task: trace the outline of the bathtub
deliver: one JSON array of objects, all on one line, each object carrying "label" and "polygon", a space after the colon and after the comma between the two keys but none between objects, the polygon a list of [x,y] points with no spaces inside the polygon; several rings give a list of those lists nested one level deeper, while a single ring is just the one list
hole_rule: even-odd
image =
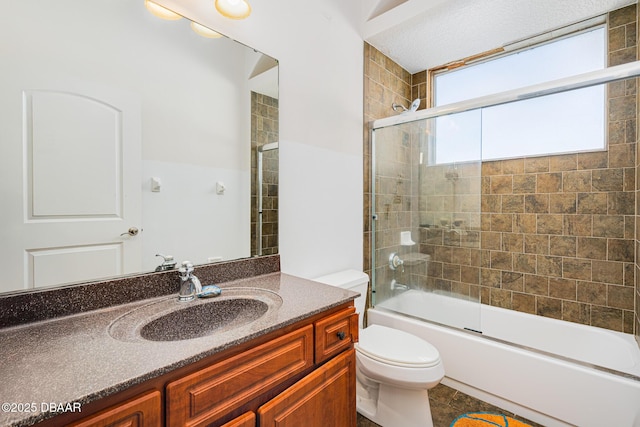
[{"label": "bathtub", "polygon": [[[631,335],[479,304],[442,295],[414,290],[409,290],[377,305],[368,311],[368,322],[392,327],[412,333],[428,341],[438,348],[445,367],[444,384],[546,426],[615,427],[640,427],[640,349]],[[434,315],[437,322],[456,325],[452,327],[423,320],[430,314]]]}]

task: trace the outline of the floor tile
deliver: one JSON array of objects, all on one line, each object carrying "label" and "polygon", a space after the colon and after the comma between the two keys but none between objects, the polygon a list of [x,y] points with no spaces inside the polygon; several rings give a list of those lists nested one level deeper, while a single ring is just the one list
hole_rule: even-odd
[{"label": "floor tile", "polygon": [[[453,421],[459,416],[468,412],[487,412],[500,413],[529,424],[533,427],[543,427],[545,426],[533,422],[478,399],[474,398],[447,386],[440,384],[429,391],[430,403],[434,427],[449,427]],[[357,427],[381,427],[358,413],[358,420]],[[391,427],[402,427],[400,426],[388,426]]]}]

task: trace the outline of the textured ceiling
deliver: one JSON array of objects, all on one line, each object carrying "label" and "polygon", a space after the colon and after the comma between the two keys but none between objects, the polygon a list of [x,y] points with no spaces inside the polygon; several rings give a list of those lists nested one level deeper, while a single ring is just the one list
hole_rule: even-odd
[{"label": "textured ceiling", "polygon": [[[498,47],[586,19],[635,3],[635,0],[408,0],[385,12],[366,21],[362,27],[365,40],[412,73],[438,66]],[[363,0],[369,4],[373,0]]]}]

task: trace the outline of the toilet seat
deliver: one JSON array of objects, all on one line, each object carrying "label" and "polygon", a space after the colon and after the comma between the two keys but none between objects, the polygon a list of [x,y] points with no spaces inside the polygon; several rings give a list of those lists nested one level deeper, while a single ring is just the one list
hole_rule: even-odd
[{"label": "toilet seat", "polygon": [[366,356],[370,358],[389,365],[407,368],[427,368],[435,366],[441,363],[439,353],[435,347],[429,343],[416,336],[403,331],[394,329],[379,325],[372,325],[367,328],[359,331],[359,341],[356,345],[356,349]]}]

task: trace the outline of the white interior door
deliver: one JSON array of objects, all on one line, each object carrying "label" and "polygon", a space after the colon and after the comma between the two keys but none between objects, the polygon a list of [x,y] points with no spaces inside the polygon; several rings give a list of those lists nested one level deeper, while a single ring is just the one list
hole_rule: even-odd
[{"label": "white interior door", "polygon": [[136,96],[109,88],[102,88],[77,82],[55,83],[32,82],[15,75],[0,82],[0,142],[3,154],[0,158],[0,194],[3,198],[0,213],[0,258],[4,272],[0,291],[39,287],[89,280],[140,271],[141,263],[141,234],[133,235],[141,226],[141,185],[140,168],[141,160],[140,103]]}]

